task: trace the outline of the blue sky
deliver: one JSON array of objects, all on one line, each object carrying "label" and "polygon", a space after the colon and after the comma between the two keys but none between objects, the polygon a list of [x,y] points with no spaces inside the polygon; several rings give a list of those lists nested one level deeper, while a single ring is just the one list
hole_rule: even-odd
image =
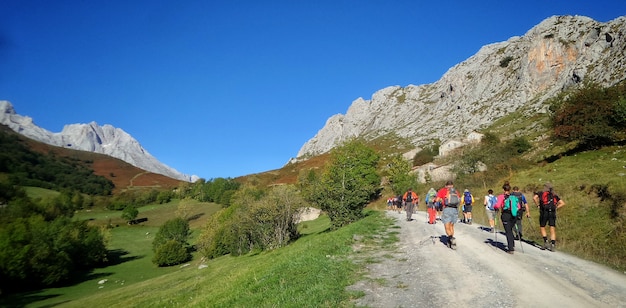
[{"label": "blue sky", "polygon": [[626,1],[361,1],[237,1],[64,1],[0,0],[0,99],[9,100],[20,115],[32,117],[37,125],[53,132],[60,132],[65,124],[96,122],[100,125],[109,124],[127,131],[150,153],[162,162],[186,174],[194,174],[206,179],[246,175],[281,168],[334,114],[345,113],[352,101],[360,97],[370,99],[373,93],[385,87],[427,84],[437,81],[449,68],[473,55],[484,45],[523,35],[534,26],[552,15],[583,15],[605,22],[626,14]]}]

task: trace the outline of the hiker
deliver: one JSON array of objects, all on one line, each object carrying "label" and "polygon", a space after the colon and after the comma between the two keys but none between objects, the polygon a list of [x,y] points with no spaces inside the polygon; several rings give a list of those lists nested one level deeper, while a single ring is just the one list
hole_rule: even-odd
[{"label": "hiker", "polygon": [[393,210],[393,197],[389,197],[387,200],[387,211],[391,210],[392,208]]},{"label": "hiker", "polygon": [[[544,242],[542,249],[543,250],[547,249],[551,251],[555,251],[556,233],[556,210],[566,205],[565,202],[553,191],[553,187],[551,183],[545,183],[544,188],[542,192],[537,192],[533,197],[533,201],[538,208],[540,214],[539,219],[540,229]],[[550,227],[550,244],[548,247],[548,240],[545,228],[547,223]]]},{"label": "hiker", "polygon": [[402,207],[402,195],[397,195],[394,199],[394,203],[396,211],[399,213],[401,213]]},{"label": "hiker", "polygon": [[470,224],[471,226],[472,222],[472,206],[474,202],[474,198],[473,196],[468,189],[465,189],[462,198],[463,209],[464,223]]},{"label": "hiker", "polygon": [[511,186],[507,181],[502,188],[504,193],[497,197],[497,201],[494,207],[497,211],[501,211],[501,218],[507,239],[507,253],[512,254],[514,253],[514,246],[515,246],[513,233],[513,229],[516,222],[517,212],[519,208],[519,199],[515,196],[511,194]]},{"label": "hiker", "polygon": [[436,198],[437,191],[433,188],[430,188],[426,195],[425,201],[427,205],[428,219],[428,223],[431,224],[435,224],[436,222],[436,211],[437,207]]},{"label": "hiker", "polygon": [[419,197],[416,193],[412,191],[412,188],[409,188],[405,193],[402,198],[404,202],[405,210],[407,217],[407,221],[412,221],[411,217],[415,209],[419,202]]},{"label": "hiker", "polygon": [[458,218],[458,207],[460,203],[460,197],[454,186],[452,181],[447,181],[445,187],[441,188],[437,193],[436,200],[441,202],[443,204],[443,208],[442,215],[441,219],[444,224],[445,231],[448,239],[447,242],[448,247],[452,249],[456,249],[456,240],[454,237],[454,225]]},{"label": "hiker", "polygon": [[520,192],[518,186],[513,186],[511,194],[519,198],[520,202],[520,210],[518,213],[514,230],[514,235],[515,240],[522,240],[523,236],[522,222],[524,217],[524,212],[526,217],[530,218],[530,213],[528,204],[524,194]]},{"label": "hiker", "polygon": [[493,233],[495,232],[495,215],[496,215],[494,207],[497,201],[497,197],[493,195],[493,190],[489,189],[487,194],[484,199],[484,204],[490,227],[490,232]]}]

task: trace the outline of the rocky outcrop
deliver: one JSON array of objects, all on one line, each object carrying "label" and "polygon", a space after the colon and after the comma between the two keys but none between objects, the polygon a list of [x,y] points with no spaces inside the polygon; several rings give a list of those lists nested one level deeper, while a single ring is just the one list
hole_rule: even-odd
[{"label": "rocky outcrop", "polygon": [[172,178],[190,182],[197,180],[197,176],[188,176],[160,162],[150,154],[131,136],[121,129],[108,125],[100,126],[94,122],[87,124],[74,124],[66,125],[60,133],[53,133],[37,126],[30,117],[20,115],[16,113],[11,103],[7,101],[0,101],[0,123],[6,125],[15,131],[29,138],[51,145],[104,154],[120,159],[147,171],[164,175]]},{"label": "rocky outcrop", "polygon": [[606,86],[612,85],[626,78],[626,17],[621,17],[606,23],[601,23],[583,16],[554,16],[545,20],[520,37],[513,37],[506,41],[483,46],[475,55],[451,68],[436,83],[421,85],[393,86],[377,91],[369,101],[359,97],[352,103],[345,115],[339,114],[330,117],[323,128],[311,139],[302,146],[295,161],[327,152],[343,141],[352,137],[361,137],[369,140],[390,133],[409,139],[416,148],[437,139],[442,143],[454,139],[461,140],[473,131],[478,131],[500,118],[522,107],[530,112],[543,112],[543,102],[565,89],[590,81]]}]

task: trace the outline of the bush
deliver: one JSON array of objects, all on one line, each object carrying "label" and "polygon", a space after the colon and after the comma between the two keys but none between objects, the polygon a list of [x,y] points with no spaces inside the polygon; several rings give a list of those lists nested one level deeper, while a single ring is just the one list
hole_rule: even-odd
[{"label": "bush", "polygon": [[500,63],[500,67],[504,68],[508,66],[509,62],[513,60],[513,57],[511,56],[507,56],[501,60]]},{"label": "bush", "polygon": [[[188,254],[189,248],[188,239],[190,235],[189,222],[181,218],[173,218],[175,219],[168,220],[158,231],[152,244],[155,255],[153,262],[160,266],[179,264],[186,261],[190,258]],[[185,253],[182,253],[183,249]]]},{"label": "bush", "polygon": [[558,140],[569,142],[575,141],[584,149],[592,149],[626,140],[626,98],[626,84],[622,84],[606,89],[593,85],[589,85],[573,93],[564,99],[552,101],[551,108],[554,112],[552,119],[552,124],[554,131],[554,137]]},{"label": "bush", "polygon": [[188,251],[187,247],[182,243],[173,239],[169,240],[158,247],[153,258],[152,262],[161,267],[166,266],[170,266],[180,264],[185,262],[191,259],[191,255]]}]

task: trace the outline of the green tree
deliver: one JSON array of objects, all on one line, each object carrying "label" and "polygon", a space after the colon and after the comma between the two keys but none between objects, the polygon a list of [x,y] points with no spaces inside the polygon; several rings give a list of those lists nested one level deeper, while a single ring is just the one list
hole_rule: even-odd
[{"label": "green tree", "polygon": [[[188,239],[191,233],[188,221],[182,218],[178,217],[167,221],[159,229],[152,244],[155,255],[153,259],[154,263],[160,266],[173,265],[188,261],[189,259],[188,255],[189,248]],[[188,254],[179,253],[183,247]],[[178,259],[171,259],[176,255]]]},{"label": "green tree", "polygon": [[390,185],[394,194],[401,194],[410,188],[416,189],[418,184],[416,176],[410,174],[411,168],[410,164],[400,155],[398,154],[391,157],[391,161],[389,165],[389,177]]},{"label": "green tree", "polygon": [[191,255],[188,250],[183,243],[175,240],[168,240],[157,248],[154,256],[152,262],[161,267],[175,265],[180,264],[187,261],[191,259]]},{"label": "green tree", "polygon": [[128,206],[123,209],[121,217],[129,222],[133,220],[137,217],[139,212],[137,208],[136,207],[131,205],[132,206]]},{"label": "green tree", "polygon": [[363,209],[378,192],[380,188],[380,178],[376,169],[380,157],[373,150],[360,141],[352,140],[331,151],[330,163],[324,170],[321,177],[320,189],[313,194],[315,195],[308,197],[327,213],[331,221],[331,227],[335,229],[360,219],[363,214]]}]

